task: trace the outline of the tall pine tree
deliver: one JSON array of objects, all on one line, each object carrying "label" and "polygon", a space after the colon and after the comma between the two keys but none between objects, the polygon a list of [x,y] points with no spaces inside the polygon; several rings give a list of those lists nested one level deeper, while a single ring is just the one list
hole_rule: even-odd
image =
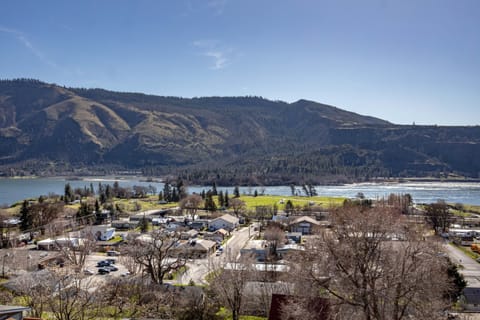
[{"label": "tall pine tree", "polygon": [[23,231],[27,230],[31,228],[33,223],[31,213],[30,215],[29,205],[27,200],[24,200],[21,207],[20,212],[20,221],[21,219],[20,225],[20,229]]}]

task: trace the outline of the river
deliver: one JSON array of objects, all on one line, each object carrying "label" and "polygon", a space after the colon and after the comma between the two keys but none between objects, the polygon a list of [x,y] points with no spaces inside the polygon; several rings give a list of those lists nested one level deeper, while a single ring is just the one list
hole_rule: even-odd
[{"label": "river", "polygon": [[[442,199],[451,203],[460,203],[476,205],[480,205],[480,183],[427,182],[404,183],[371,183],[351,184],[339,186],[316,186],[317,193],[321,196],[344,197],[354,198],[357,194],[362,193],[368,198],[375,199],[387,196],[392,193],[399,194],[410,193],[415,203],[430,203]],[[106,184],[112,184],[117,180],[122,187],[130,187],[134,185],[153,186],[159,191],[163,189],[163,182],[148,182],[142,181],[138,178],[90,178],[82,180],[67,180],[63,178],[27,178],[25,179],[0,179],[0,205],[9,205],[27,198],[35,198],[41,195],[56,194],[63,194],[65,184],[69,183],[74,188],[89,187],[91,183],[96,190],[99,183]],[[240,187],[240,193],[245,194],[253,194],[255,190],[259,193],[274,195],[291,195],[291,188],[287,186],[268,186],[266,187]],[[210,188],[209,186],[189,186],[187,191],[197,193]],[[217,187],[217,190],[228,190],[229,194],[233,195],[233,187]],[[301,193],[301,189],[297,186],[297,192]]]}]

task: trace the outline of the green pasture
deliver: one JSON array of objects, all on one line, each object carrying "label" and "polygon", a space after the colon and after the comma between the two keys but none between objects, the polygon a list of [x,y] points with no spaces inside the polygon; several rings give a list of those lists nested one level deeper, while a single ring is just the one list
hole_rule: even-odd
[{"label": "green pasture", "polygon": [[244,196],[246,195],[240,197],[240,200],[244,201],[246,205],[247,209],[254,209],[258,206],[272,206],[275,204],[277,205],[279,210],[283,210],[288,200],[290,200],[295,207],[299,206],[300,207],[310,206],[310,203],[313,203],[313,206],[321,206],[326,208],[339,206],[343,204],[345,198],[335,197],[328,197],[316,196],[312,197],[290,196],[278,196],[266,195],[254,197],[255,196]]}]

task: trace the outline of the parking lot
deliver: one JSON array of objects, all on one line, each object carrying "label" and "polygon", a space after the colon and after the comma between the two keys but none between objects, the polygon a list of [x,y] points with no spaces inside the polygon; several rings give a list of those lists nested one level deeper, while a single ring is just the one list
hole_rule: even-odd
[{"label": "parking lot", "polygon": [[[84,269],[91,271],[93,273],[92,277],[117,277],[126,275],[128,270],[121,264],[120,257],[116,256],[112,257],[100,254],[92,254],[87,257]],[[107,274],[103,274],[98,273],[98,269],[97,264],[99,262],[107,259],[115,259],[115,262],[114,266],[118,268],[118,271],[114,271]]]}]

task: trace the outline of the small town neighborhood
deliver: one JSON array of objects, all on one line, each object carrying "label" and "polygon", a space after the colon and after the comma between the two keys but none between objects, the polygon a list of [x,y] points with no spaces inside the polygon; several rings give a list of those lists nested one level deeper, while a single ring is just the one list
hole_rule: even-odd
[{"label": "small town neighborhood", "polygon": [[[0,311],[14,318],[28,317],[64,319],[158,317],[177,319],[222,319],[228,315],[235,320],[247,315],[261,319],[294,319],[308,315],[315,319],[331,319],[334,314],[348,319],[362,302],[384,304],[383,316],[370,311],[375,319],[390,319],[395,310],[383,296],[390,296],[393,292],[381,291],[352,298],[350,292],[357,290],[357,281],[373,277],[377,285],[400,282],[406,287],[398,287],[414,302],[421,293],[429,295],[420,298],[426,306],[404,303],[403,313],[418,319],[425,310],[450,318],[473,319],[480,310],[480,263],[471,258],[480,232],[476,216],[459,218],[451,214],[448,205],[441,203],[421,207],[413,204],[408,195],[391,195],[389,199],[373,201],[360,197],[332,207],[325,207],[310,200],[302,207],[282,199],[271,205],[247,209],[243,200],[250,196],[245,195],[232,198],[230,208],[206,210],[209,196],[185,195],[175,207],[166,200],[158,200],[158,208],[116,215],[104,208],[82,217],[82,203],[74,216],[69,209],[61,211],[47,224],[20,233],[21,218],[4,220],[3,237],[5,243],[1,257],[4,294],[3,301],[17,301],[23,303]],[[412,269],[410,275],[398,269],[399,262]],[[123,290],[140,290],[133,297],[123,296]],[[436,274],[426,280],[422,272]],[[70,199],[71,205],[78,205],[79,201]],[[111,310],[105,310],[105,303],[111,304]],[[382,270],[377,269],[376,263],[382,263]],[[39,205],[34,201],[24,207]],[[215,204],[221,200],[217,193]]]}]

